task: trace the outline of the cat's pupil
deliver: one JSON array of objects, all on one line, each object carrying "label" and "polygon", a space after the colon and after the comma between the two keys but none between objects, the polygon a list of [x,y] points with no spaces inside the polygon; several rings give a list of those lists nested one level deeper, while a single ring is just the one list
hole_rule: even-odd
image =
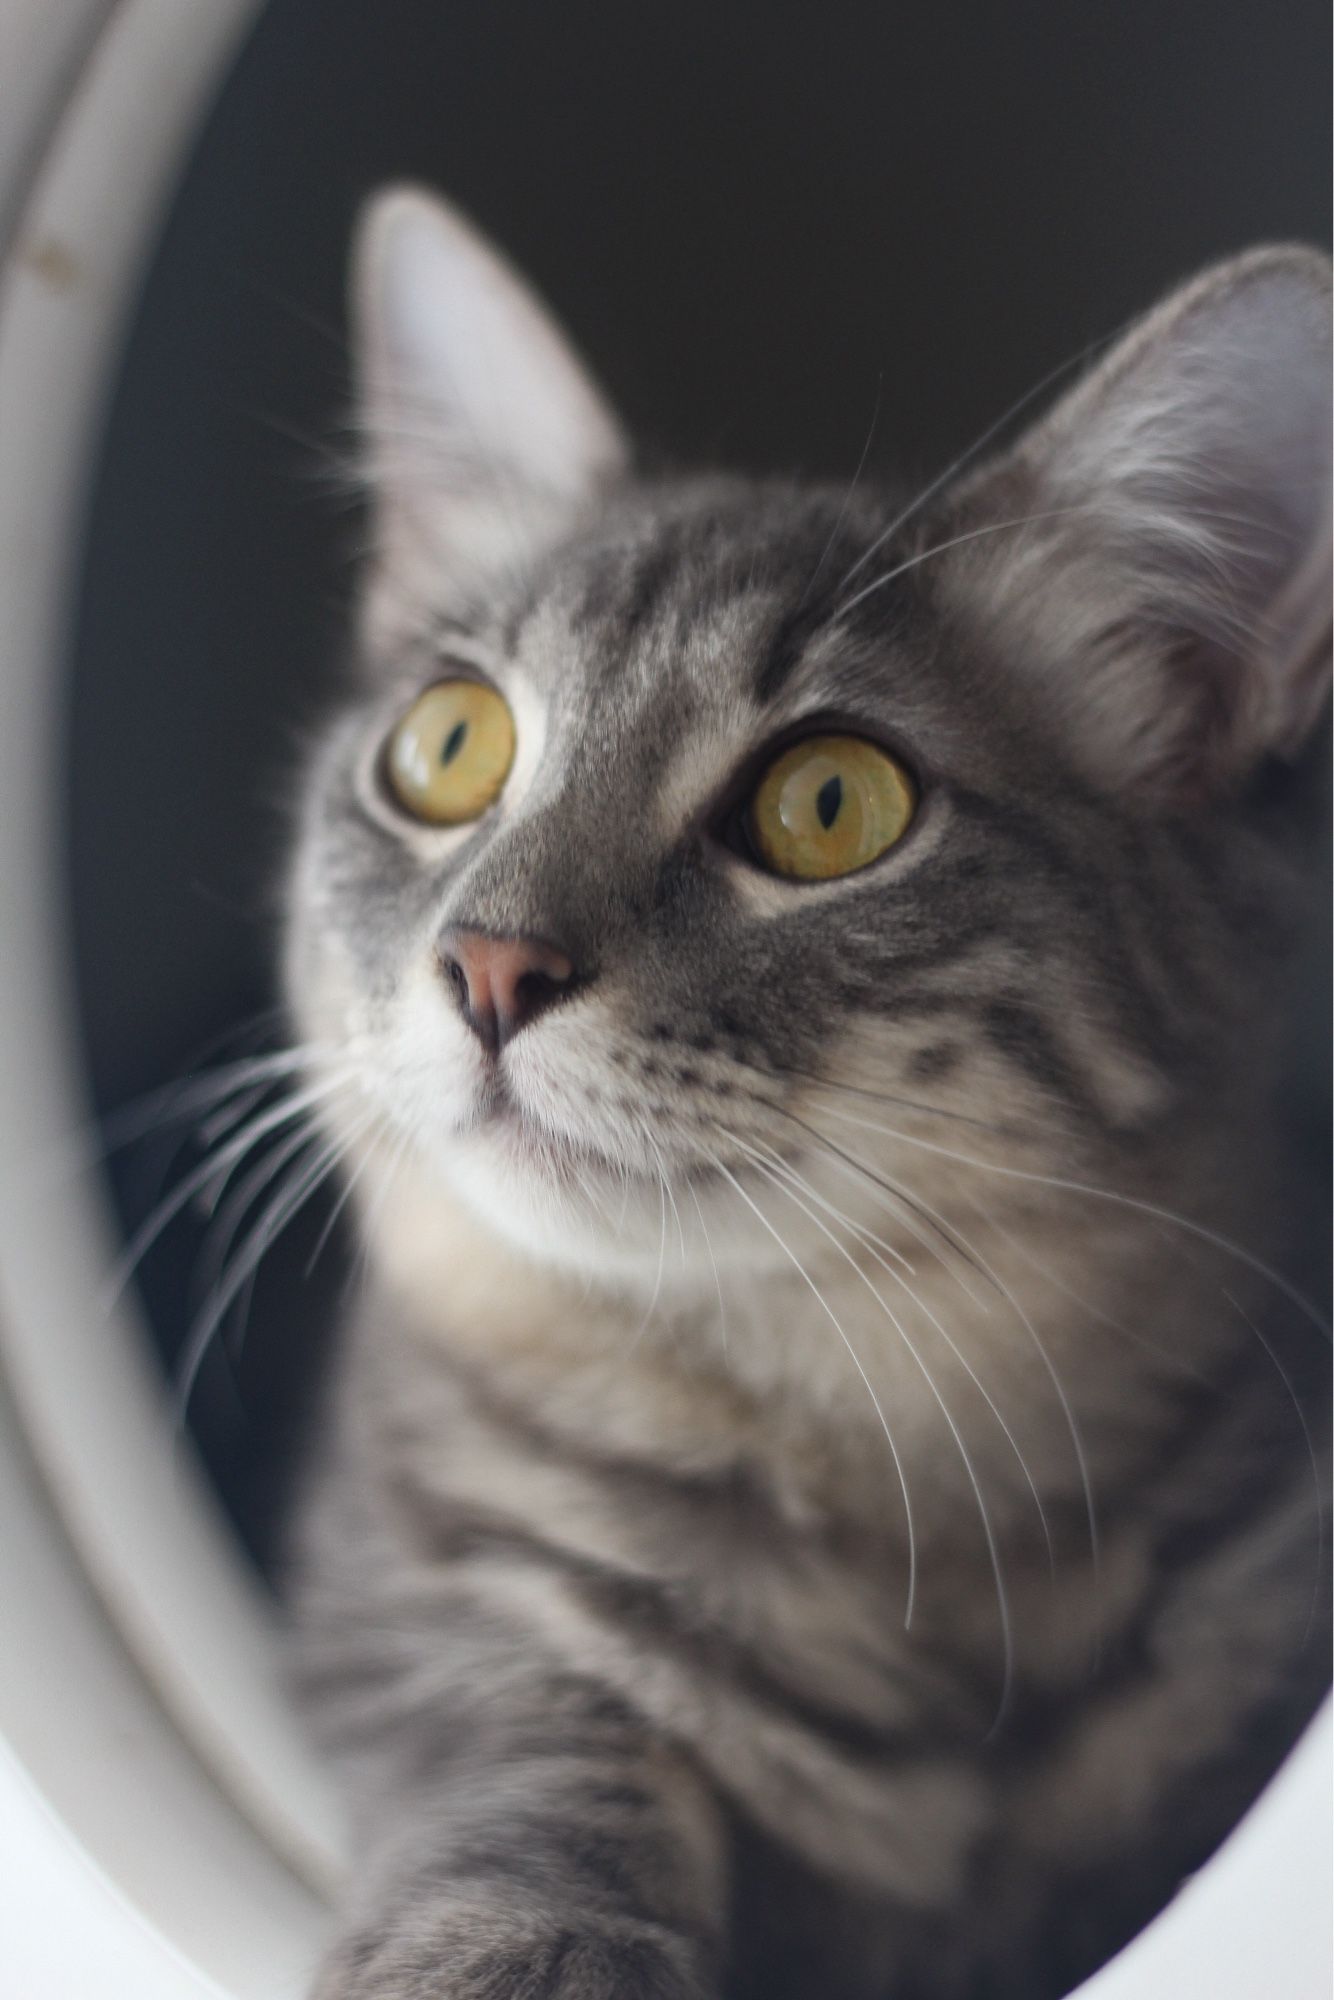
[{"label": "cat's pupil", "polygon": [[842,779],[836,775],[828,779],[820,789],[816,799],[816,808],[822,827],[826,830],[831,828],[841,808],[843,793]]},{"label": "cat's pupil", "polygon": [[440,760],[442,766],[447,766],[455,757],[461,748],[466,737],[468,726],[467,721],[459,721],[454,727],[447,738],[442,750]]}]

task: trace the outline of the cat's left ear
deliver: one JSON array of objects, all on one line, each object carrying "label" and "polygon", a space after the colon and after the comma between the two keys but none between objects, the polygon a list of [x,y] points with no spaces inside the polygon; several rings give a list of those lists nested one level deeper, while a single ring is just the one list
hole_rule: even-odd
[{"label": "cat's left ear", "polygon": [[437,197],[413,186],[394,186],[371,198],[360,219],[353,254],[352,304],[362,432],[378,555],[439,569],[438,581],[476,585],[497,569],[511,573],[564,528],[577,510],[624,468],[627,453],[618,423],[550,315],[514,271],[455,210]]},{"label": "cat's left ear", "polygon": [[1259,250],[1211,269],[1152,313],[1002,461],[985,470],[961,493],[962,533],[990,522],[1031,520],[960,545],[959,579],[1024,664],[1092,776],[1102,783],[1143,788],[1168,801],[1197,799],[1237,785],[1266,757],[1296,757],[1323,711],[1329,683],[1330,587],[1330,265],[1321,254],[1294,246]]}]

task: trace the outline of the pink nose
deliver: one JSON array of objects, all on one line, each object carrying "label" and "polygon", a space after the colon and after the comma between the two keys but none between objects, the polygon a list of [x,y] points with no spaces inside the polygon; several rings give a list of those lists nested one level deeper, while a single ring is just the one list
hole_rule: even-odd
[{"label": "pink nose", "polygon": [[538,939],[497,937],[466,929],[448,929],[437,943],[437,956],[459,1002],[465,1020],[490,1054],[495,1054],[526,1025],[565,994],[575,971],[571,959],[560,950]]}]

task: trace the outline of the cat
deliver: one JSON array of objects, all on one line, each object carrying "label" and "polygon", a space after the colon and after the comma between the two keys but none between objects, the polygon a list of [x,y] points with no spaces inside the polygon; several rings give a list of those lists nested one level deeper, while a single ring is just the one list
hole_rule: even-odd
[{"label": "cat", "polygon": [[285,984],[310,1096],[353,1208],[365,1275],[339,1347],[292,1537],[294,1685],[354,1804],[352,1869],[318,2000],[943,2000],[1063,1994],[1136,1929],[1222,1837],[1318,1701],[1326,1678],[1324,1331],[1305,1165],[1277,1108],[1292,960],[1308,930],[1328,664],[1329,265],[1314,250],[1262,248],[1207,271],[1138,323],[1017,439],[915,491],[638,471],[619,424],[539,302],[461,217],[427,191],[392,187],[370,201],[356,237],[352,290],[371,531],[350,682],[305,763],[286,901]]}]

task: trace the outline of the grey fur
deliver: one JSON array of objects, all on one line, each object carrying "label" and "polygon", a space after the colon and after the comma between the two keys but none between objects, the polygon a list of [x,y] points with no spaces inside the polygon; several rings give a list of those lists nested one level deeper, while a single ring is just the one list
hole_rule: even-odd
[{"label": "grey fur", "polygon": [[[362,239],[360,296],[379,541],[368,573],[360,679],[310,760],[289,905],[288,990],[348,1161],[366,1260],[298,1530],[299,1685],[314,1727],[349,1774],[358,1856],[320,2000],[1054,1996],[1124,1938],[1217,1843],[1324,1685],[1324,1331],[1296,1289],[1311,1279],[1298,1156],[1276,1110],[1285,969],[1308,924],[1310,746],[1328,665],[1317,459],[1324,401],[1327,273],[1311,252],[1269,251],[1211,274],[1157,315],[1011,454],[928,497],[724,479],[642,480],[558,337],[462,224],[421,195],[385,196]],[[823,886],[774,882],[727,844],[728,812],[765,745],[818,715],[885,739],[918,774],[922,808],[904,843],[861,874]],[[464,664],[511,698],[521,753],[502,805],[461,833],[410,825],[382,789],[377,750],[415,691]],[[433,952],[443,927],[556,940],[577,983],[502,1055],[503,1091],[458,1015]],[[438,249],[441,278],[488,299],[488,351],[518,443],[430,371],[431,318],[385,305],[385,291]],[[525,414],[537,351],[570,463],[562,479]]]}]

